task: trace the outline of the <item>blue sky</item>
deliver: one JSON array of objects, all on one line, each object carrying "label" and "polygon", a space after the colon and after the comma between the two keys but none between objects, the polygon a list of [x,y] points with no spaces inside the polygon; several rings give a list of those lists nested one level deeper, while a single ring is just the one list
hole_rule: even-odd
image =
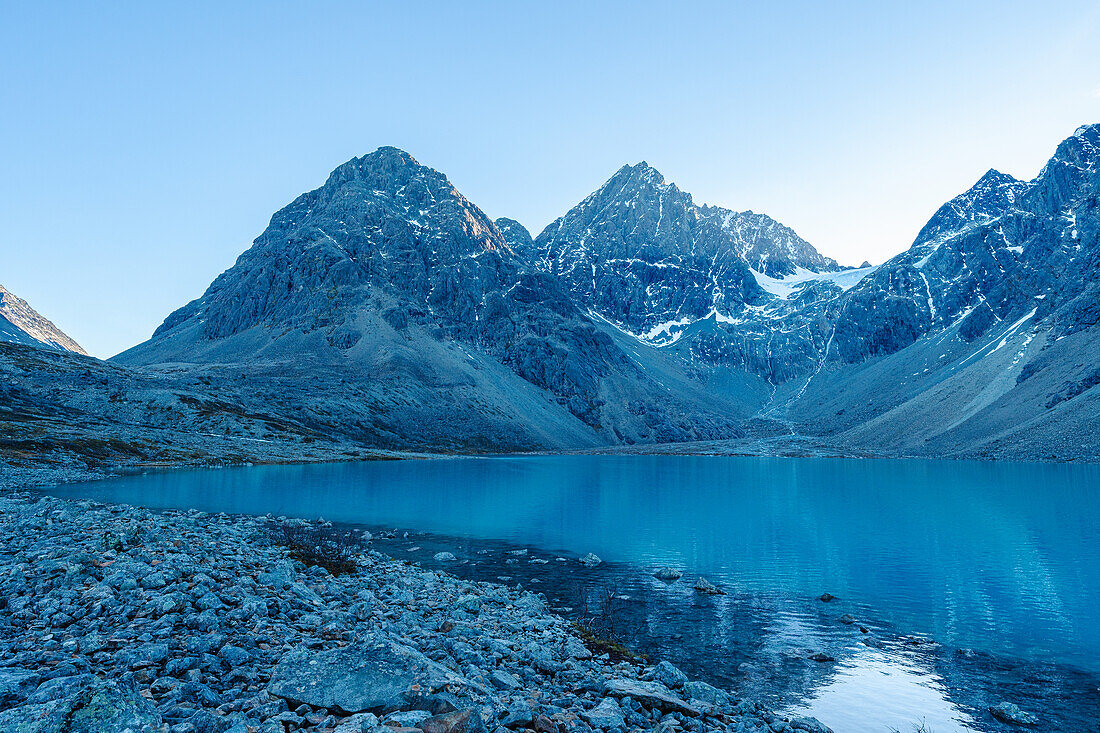
[{"label": "blue sky", "polygon": [[600,185],[623,163],[646,160],[702,202],[767,212],[843,263],[880,262],[906,247],[935,208],[993,167],[1029,179],[1078,124],[1100,121],[1100,4],[1093,2],[857,3],[481,2],[443,3],[17,3],[0,0],[0,221],[0,280],[96,355],[107,357],[145,339],[170,311],[195,297],[261,233],[274,211],[323,180],[335,165],[383,145],[396,145],[443,172],[489,215],[515,217],[535,233]]}]

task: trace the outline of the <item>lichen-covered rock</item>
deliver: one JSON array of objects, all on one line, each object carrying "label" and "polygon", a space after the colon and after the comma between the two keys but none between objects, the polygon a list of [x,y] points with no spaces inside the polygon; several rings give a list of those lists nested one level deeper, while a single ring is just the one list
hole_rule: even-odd
[{"label": "lichen-covered rock", "polygon": [[302,704],[340,711],[344,713],[379,712],[422,704],[448,684],[465,685],[464,681],[448,669],[416,650],[380,635],[349,646],[316,653],[303,649],[294,650],[281,659],[273,672],[268,689],[272,695],[285,699],[292,708]]},{"label": "lichen-covered rock", "polygon": [[163,722],[155,707],[132,688],[109,681],[96,680],[64,698],[53,702],[10,708],[0,713],[0,730],[16,733],[162,733]]}]

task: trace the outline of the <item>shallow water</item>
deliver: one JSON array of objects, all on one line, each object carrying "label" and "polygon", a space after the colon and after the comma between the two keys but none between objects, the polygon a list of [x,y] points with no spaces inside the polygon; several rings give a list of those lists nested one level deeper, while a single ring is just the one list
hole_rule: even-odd
[{"label": "shallow water", "polygon": [[[780,708],[813,714],[838,731],[904,729],[923,719],[933,731],[1002,729],[984,709],[1005,699],[1030,707],[1057,730],[1096,723],[1100,654],[1100,466],[913,461],[667,456],[560,456],[556,457],[472,458],[170,472],[54,489],[51,493],[138,504],[254,514],[270,513],[414,529],[467,542],[466,573],[514,576],[543,584],[549,595],[572,593],[571,580],[594,584],[614,577],[631,638],[697,674],[769,699]],[[498,566],[469,549],[469,540],[496,540],[541,551],[546,565],[521,562]],[[610,563],[591,572],[557,559],[594,552]],[[689,587],[700,573],[729,593],[702,598]],[[647,571],[666,565],[684,570],[684,579],[667,585],[650,577]],[[834,663],[808,661],[814,651],[837,658]],[[839,598],[827,605],[815,599],[825,591]],[[852,626],[838,622],[842,613],[858,618]]]}]

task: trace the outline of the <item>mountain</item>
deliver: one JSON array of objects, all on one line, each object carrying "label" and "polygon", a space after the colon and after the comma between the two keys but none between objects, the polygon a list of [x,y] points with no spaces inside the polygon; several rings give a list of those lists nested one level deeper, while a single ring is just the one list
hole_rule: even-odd
[{"label": "mountain", "polygon": [[785,413],[801,426],[848,442],[911,454],[1038,457],[1100,455],[1100,431],[1096,428],[1100,394],[1090,390],[1100,379],[1100,198],[1100,125],[1084,126],[1062,142],[1037,177],[1026,183],[992,170],[936,212],[908,250],[886,262],[839,299],[829,311],[830,337],[816,371],[787,390],[797,392],[785,405]]},{"label": "mountain", "polygon": [[29,304],[0,285],[0,341],[73,352],[79,354],[86,354],[82,347],[60,330],[51,322],[35,311]]},{"label": "mountain", "polygon": [[1061,143],[1038,177],[1026,182],[992,170],[935,212],[908,249],[879,266],[841,267],[782,225],[765,215],[701,206],[645,163],[627,167],[535,237],[511,218],[491,221],[440,174],[393,147],[340,165],[323,184],[275,214],[265,232],[202,296],[170,315],[149,341],[115,358],[114,363],[208,387],[228,409],[272,416],[300,431],[364,446],[461,451],[576,448],[697,441],[681,450],[749,452],[745,440],[811,441],[845,454],[1074,459],[1100,457],[1100,277],[1099,126],[1085,126]]},{"label": "mountain", "polygon": [[695,204],[690,196],[645,163],[623,167],[600,188],[546,228],[532,243],[517,250],[533,267],[562,281],[577,301],[625,331],[651,344],[666,345],[677,341],[686,326],[709,318],[721,321],[732,319],[749,307],[760,307],[769,300],[757,277],[783,277],[802,273],[841,270],[835,261],[821,255],[790,229],[764,215]]},{"label": "mountain", "polygon": [[745,408],[715,402],[702,387],[678,377],[685,389],[664,387],[576,304],[556,278],[528,267],[512,248],[524,244],[521,230],[506,224],[507,236],[442,175],[395,148],[383,148],[334,169],[323,186],[301,196],[274,215],[265,232],[200,297],[171,314],[148,341],[114,358],[117,364],[206,371],[217,384],[245,375],[261,398],[307,424],[374,445],[472,450],[580,447],[626,442],[651,442],[737,435],[736,425]]}]

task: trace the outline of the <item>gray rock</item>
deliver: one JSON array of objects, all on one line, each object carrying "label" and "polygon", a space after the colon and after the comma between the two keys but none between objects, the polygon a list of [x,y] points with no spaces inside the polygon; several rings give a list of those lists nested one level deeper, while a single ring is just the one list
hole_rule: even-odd
[{"label": "gray rock", "polygon": [[292,563],[288,560],[277,562],[273,569],[269,572],[262,573],[257,576],[257,581],[263,584],[279,589],[285,589],[290,587],[297,579],[297,574]]},{"label": "gray rock", "polygon": [[466,709],[434,716],[423,720],[419,726],[423,733],[486,733],[486,727],[480,715],[476,710]]},{"label": "gray rock", "polygon": [[667,567],[662,567],[653,572],[653,576],[658,579],[668,582],[672,582],[681,578],[683,573],[678,569]]},{"label": "gray rock", "polygon": [[5,707],[13,705],[26,698],[36,687],[40,679],[39,675],[32,671],[19,668],[11,667],[9,668],[0,668],[0,707]]},{"label": "gray rock", "polygon": [[600,557],[593,553],[589,552],[578,560],[586,567],[593,568],[603,563]]},{"label": "gray rock", "polygon": [[408,728],[415,728],[423,721],[432,716],[430,712],[422,710],[413,710],[411,711],[402,711],[389,714],[383,717],[382,723]]},{"label": "gray rock", "polygon": [[270,694],[286,699],[291,706],[303,704],[350,714],[406,707],[419,695],[438,691],[448,682],[462,684],[461,678],[412,648],[395,642],[381,634],[349,646],[316,653],[301,649],[290,652],[281,659],[272,674],[269,690]]},{"label": "gray rock", "polygon": [[691,716],[701,715],[699,709],[675,695],[665,687],[657,683],[634,680],[627,678],[614,678],[607,681],[603,689],[604,695],[618,698],[629,697],[650,709],[656,709],[666,713],[679,713]]},{"label": "gray rock", "polygon": [[832,729],[826,726],[813,717],[797,717],[790,720],[790,727],[795,730],[807,731],[809,733],[833,733]]},{"label": "gray rock", "polygon": [[725,595],[725,591],[720,589],[703,577],[699,577],[694,585],[694,589],[698,592],[707,595]]},{"label": "gray rock", "polygon": [[522,684],[514,675],[507,671],[499,668],[493,670],[490,677],[492,684],[499,689],[509,690],[521,688]]},{"label": "gray rock", "polygon": [[456,556],[453,553],[444,551],[437,553],[433,556],[433,559],[438,562],[453,562],[457,560]]},{"label": "gray rock", "polygon": [[240,647],[232,645],[224,645],[217,654],[228,663],[232,667],[238,667],[244,664],[250,660],[251,656],[246,650]]},{"label": "gray rock", "polygon": [[1004,723],[1020,726],[1033,726],[1039,723],[1038,717],[1032,713],[1021,710],[1017,705],[1007,702],[1003,702],[998,705],[989,707],[990,714],[996,719]]},{"label": "gray rock", "polygon": [[96,681],[53,703],[10,708],[0,713],[0,730],[21,733],[161,733],[163,722],[155,707],[132,688],[109,681]]},{"label": "gray rock", "polygon": [[688,683],[688,679],[687,675],[670,663],[666,661],[662,661],[655,666],[652,672],[652,679],[662,684],[671,689],[681,689]]},{"label": "gray rock", "polygon": [[596,706],[589,710],[580,712],[581,717],[594,727],[601,730],[624,729],[626,724],[622,709],[616,701],[606,697]]}]

